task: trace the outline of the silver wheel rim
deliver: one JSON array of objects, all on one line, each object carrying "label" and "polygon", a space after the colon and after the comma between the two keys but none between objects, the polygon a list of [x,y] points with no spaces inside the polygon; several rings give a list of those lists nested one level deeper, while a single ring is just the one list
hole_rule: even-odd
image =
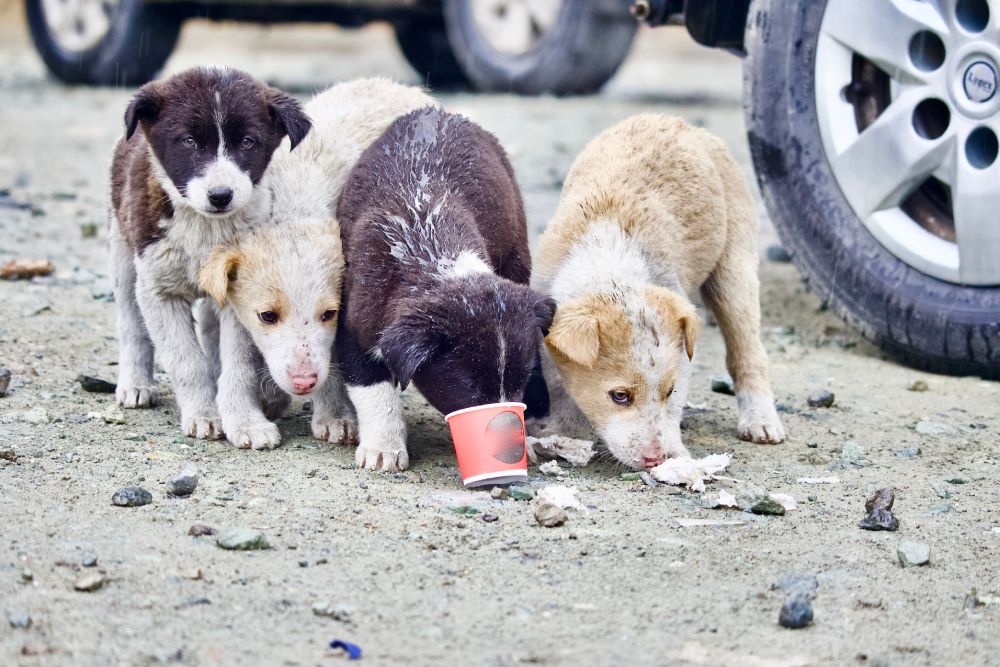
[{"label": "silver wheel rim", "polygon": [[[844,196],[863,224],[890,252],[914,268],[945,281],[970,285],[1000,285],[1000,159],[997,154],[1000,118],[1000,10],[993,12],[986,0],[829,0],[821,25],[816,54],[815,96],[822,143],[834,176]],[[859,120],[860,97],[873,95],[857,80],[859,62],[885,81],[887,103],[868,124]],[[920,205],[927,192],[939,192],[944,212],[936,222]]]},{"label": "silver wheel rim", "polygon": [[556,22],[564,0],[470,0],[473,21],[477,29],[494,50],[509,55],[521,55],[530,51]]},{"label": "silver wheel rim", "polygon": [[42,0],[42,9],[47,29],[53,40],[65,51],[77,53],[84,52],[96,46],[107,34],[111,26],[111,22],[120,0]]}]

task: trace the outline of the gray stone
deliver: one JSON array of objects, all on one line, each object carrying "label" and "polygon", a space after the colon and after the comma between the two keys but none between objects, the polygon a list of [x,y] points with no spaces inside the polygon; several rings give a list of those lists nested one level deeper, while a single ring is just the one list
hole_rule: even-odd
[{"label": "gray stone", "polygon": [[120,489],[112,496],[112,505],[123,507],[135,507],[142,506],[152,503],[152,494],[142,487],[134,486],[128,486]]},{"label": "gray stone", "polygon": [[84,391],[94,393],[114,394],[116,390],[116,384],[107,381],[96,377],[83,374],[77,375],[77,380]]},{"label": "gray stone", "polygon": [[43,425],[51,422],[51,418],[48,412],[44,409],[40,407],[35,407],[20,414],[19,418],[22,422],[34,425]]},{"label": "gray stone", "polygon": [[93,592],[98,590],[105,584],[105,577],[99,573],[92,573],[83,576],[74,582],[74,590],[81,592]]},{"label": "gray stone", "polygon": [[508,491],[511,498],[520,501],[525,501],[533,499],[535,495],[534,490],[529,487],[519,486],[511,486]]},{"label": "gray stone", "polygon": [[542,502],[535,508],[534,513],[535,520],[541,525],[545,527],[555,527],[563,525],[568,518],[566,513],[554,503]]},{"label": "gray stone", "polygon": [[930,547],[925,543],[907,540],[902,540],[897,547],[897,557],[902,568],[909,567],[926,565],[930,560]]},{"label": "gray stone", "polygon": [[94,554],[85,554],[81,561],[81,565],[84,567],[95,567],[98,562],[98,557]]},{"label": "gray stone", "polygon": [[27,629],[31,627],[32,621],[30,615],[22,610],[8,610],[8,622],[11,628],[20,629]]},{"label": "gray stone", "polygon": [[846,461],[854,463],[861,463],[865,461],[867,457],[867,453],[864,447],[863,447],[854,441],[847,441],[842,448],[840,458]]},{"label": "gray stone", "polygon": [[734,383],[732,377],[727,373],[712,377],[711,382],[711,390],[716,393],[731,395],[735,395]]},{"label": "gray stone", "polygon": [[908,386],[908,390],[915,392],[925,392],[929,390],[929,386],[927,382],[923,380],[915,380]]},{"label": "gray stone", "polygon": [[774,244],[767,247],[766,252],[766,256],[769,261],[777,263],[787,263],[791,262],[791,255],[781,244]]},{"label": "gray stone", "polygon": [[0,459],[8,461],[14,463],[17,459],[17,455],[15,449],[12,447],[4,447],[0,449]]},{"label": "gray stone", "polygon": [[9,368],[4,367],[0,367],[0,397],[5,396],[11,382],[12,374]]},{"label": "gray stone", "polygon": [[312,605],[312,610],[314,615],[331,618],[333,620],[345,623],[351,623],[351,618],[352,610],[349,606],[341,604],[334,604],[330,602],[317,602]]},{"label": "gray stone", "polygon": [[747,511],[757,504],[769,498],[767,491],[763,488],[747,481],[741,481],[736,483],[735,487],[730,490],[736,499],[737,506],[742,510]]},{"label": "gray stone", "polygon": [[788,596],[779,613],[779,624],[783,627],[791,629],[798,629],[808,626],[813,620],[813,610],[810,596],[802,593],[795,593]]},{"label": "gray stone", "polygon": [[116,406],[110,406],[101,416],[102,420],[107,424],[118,425],[122,425],[126,423],[126,418],[124,412]]},{"label": "gray stone", "polygon": [[918,421],[914,427],[915,431],[920,434],[930,436],[936,436],[951,435],[956,432],[955,428],[947,424],[930,421]]},{"label": "gray stone", "polygon": [[891,511],[895,498],[893,489],[889,487],[883,487],[875,490],[867,500],[865,507],[867,514],[859,523],[859,527],[865,530],[880,531],[878,530],[894,531],[898,529],[899,524],[898,520]]},{"label": "gray stone", "polygon": [[491,498],[499,500],[506,500],[510,495],[507,489],[503,487],[493,487],[490,492]]},{"label": "gray stone", "polygon": [[498,521],[499,517],[497,515],[490,513],[486,513],[482,516],[482,520],[487,523],[492,523]]},{"label": "gray stone", "polygon": [[807,398],[807,403],[810,407],[817,408],[829,408],[834,404],[835,398],[834,393],[826,389],[817,389],[809,394]]},{"label": "gray stone", "polygon": [[764,515],[772,515],[779,516],[784,515],[786,511],[783,505],[779,502],[769,497],[765,497],[754,504],[749,508],[753,514]]},{"label": "gray stone", "polygon": [[200,536],[208,536],[215,535],[217,531],[215,528],[202,524],[193,524],[188,531],[188,535],[197,537]]},{"label": "gray stone", "polygon": [[233,528],[224,531],[219,534],[216,541],[217,545],[222,548],[228,550],[258,550],[271,548],[265,536],[262,532],[246,528]]},{"label": "gray stone", "polygon": [[178,474],[169,479],[166,485],[166,489],[167,493],[177,496],[187,496],[194,492],[198,483],[198,469],[193,463],[186,463]]},{"label": "gray stone", "polygon": [[910,447],[894,451],[895,456],[903,458],[914,458],[922,454],[921,448],[917,447]]}]

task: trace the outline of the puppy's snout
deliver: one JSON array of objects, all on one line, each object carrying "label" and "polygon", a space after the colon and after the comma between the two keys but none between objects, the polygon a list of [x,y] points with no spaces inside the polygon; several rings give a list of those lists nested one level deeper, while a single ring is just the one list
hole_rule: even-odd
[{"label": "puppy's snout", "polygon": [[654,443],[654,444],[643,449],[641,453],[641,463],[644,468],[652,468],[662,464],[665,460],[665,456],[659,443]]},{"label": "puppy's snout", "polygon": [[230,187],[214,187],[208,190],[208,199],[210,204],[217,209],[223,209],[229,205],[233,198],[233,191]]},{"label": "puppy's snout", "polygon": [[310,373],[306,374],[298,374],[291,376],[291,382],[294,390],[298,393],[306,393],[312,390],[316,385],[318,381],[318,375],[315,373]]}]

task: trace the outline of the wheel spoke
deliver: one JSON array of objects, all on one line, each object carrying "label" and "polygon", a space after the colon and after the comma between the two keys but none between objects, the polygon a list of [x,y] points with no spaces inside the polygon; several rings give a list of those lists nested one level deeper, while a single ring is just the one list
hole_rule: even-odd
[{"label": "wheel spoke", "polygon": [[830,0],[826,8],[823,28],[828,35],[848,48],[872,61],[895,79],[922,81],[925,75],[913,65],[909,57],[909,43],[914,34],[923,30],[931,30],[941,35],[948,34],[948,27],[933,3],[910,0]]},{"label": "wheel spoke", "polygon": [[863,219],[877,211],[896,206],[940,165],[947,155],[948,148],[953,142],[947,134],[937,140],[927,140],[917,134],[912,123],[912,117],[916,104],[922,99],[921,90],[912,89],[895,101],[841,153],[831,159],[831,165],[846,198],[854,205],[856,214]]},{"label": "wheel spoke", "polygon": [[972,284],[996,284],[998,275],[998,259],[1000,255],[1000,188],[996,187],[996,169],[974,169],[959,155],[955,161],[952,184],[953,209],[959,253],[959,272],[962,282]]}]

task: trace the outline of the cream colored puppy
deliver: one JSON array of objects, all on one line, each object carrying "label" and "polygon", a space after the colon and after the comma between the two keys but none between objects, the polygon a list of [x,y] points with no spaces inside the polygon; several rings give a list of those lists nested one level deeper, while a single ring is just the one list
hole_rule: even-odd
[{"label": "cream colored puppy", "polygon": [[617,459],[633,468],[653,468],[668,457],[688,456],[679,432],[692,358],[702,324],[687,294],[697,288],[718,322],[727,347],[727,366],[735,383],[739,412],[739,438],[761,443],[779,443],[785,434],[773,402],[766,354],[760,339],[759,284],[757,274],[756,225],[751,197],[739,169],[719,139],[674,117],[646,113],[626,120],[597,136],[577,158],[566,180],[558,210],[541,238],[534,266],[534,287],[556,299],[559,306],[547,337],[543,365],[550,391],[551,411],[542,431],[582,435],[592,428]]},{"label": "cream colored puppy", "polygon": [[266,228],[240,236],[236,242],[216,249],[198,275],[203,289],[224,306],[220,316],[221,373],[217,401],[226,438],[239,447],[272,448],[281,443],[278,428],[271,420],[288,404],[287,394],[312,397],[314,404],[312,428],[316,438],[342,443],[356,442],[356,417],[338,373],[332,351],[337,326],[341,287],[345,268],[339,225],[334,214],[347,178],[360,156],[399,116],[437,103],[421,89],[375,78],[341,83],[315,96],[304,108],[313,128],[293,152],[287,142],[275,151],[269,172],[270,214]]}]

